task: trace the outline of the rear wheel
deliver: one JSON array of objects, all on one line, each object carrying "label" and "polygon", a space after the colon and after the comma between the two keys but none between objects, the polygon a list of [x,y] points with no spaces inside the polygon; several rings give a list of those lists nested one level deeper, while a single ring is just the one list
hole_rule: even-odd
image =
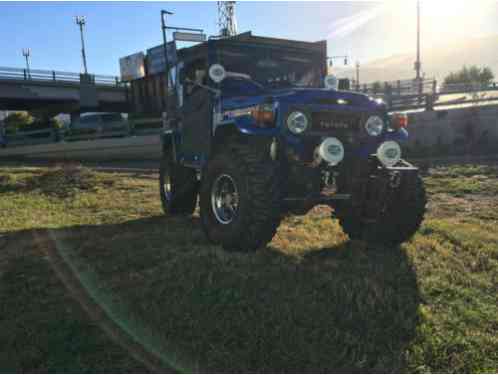
[{"label": "rear wheel", "polygon": [[[365,211],[365,207],[355,208],[349,203],[345,203],[339,204],[336,208],[336,214],[344,231],[351,239],[367,241],[371,243],[386,245],[397,245],[411,238],[420,226],[425,214],[426,198],[425,189],[422,180],[418,175],[411,184],[402,184],[388,193],[389,195],[384,205],[380,206],[375,220],[370,219]],[[369,204],[368,199],[376,199],[370,195],[365,204],[365,206]]]},{"label": "rear wheel", "polygon": [[190,215],[194,212],[197,203],[198,183],[195,170],[178,165],[173,160],[172,153],[168,152],[163,155],[160,166],[159,177],[159,182],[160,194],[163,210],[167,215]]},{"label": "rear wheel", "polygon": [[226,250],[249,252],[267,244],[274,236],[280,222],[280,189],[277,178],[277,163],[264,156],[264,153],[243,144],[234,144],[229,150],[221,152],[210,161],[202,178],[200,198],[200,211],[203,228],[211,242],[222,245]]}]

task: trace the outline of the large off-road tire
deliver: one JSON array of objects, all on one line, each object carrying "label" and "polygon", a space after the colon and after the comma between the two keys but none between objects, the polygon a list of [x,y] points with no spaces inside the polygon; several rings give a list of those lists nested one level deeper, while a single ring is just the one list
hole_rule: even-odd
[{"label": "large off-road tire", "polygon": [[273,238],[280,223],[280,187],[278,181],[277,164],[268,157],[266,152],[247,144],[230,142],[226,150],[219,151],[208,164],[202,178],[200,197],[200,211],[202,226],[208,238],[212,243],[222,245],[224,249],[231,251],[241,251],[248,252],[253,251],[267,244]]},{"label": "large off-road tire", "polygon": [[198,189],[199,183],[198,184],[196,173],[194,169],[184,167],[174,163],[171,152],[165,152],[161,160],[159,174],[159,187],[161,200],[164,213],[168,215],[191,215],[195,210],[197,202]]},{"label": "large off-road tire", "polygon": [[336,214],[344,232],[353,240],[363,240],[373,244],[386,245],[397,245],[410,239],[418,229],[424,217],[426,202],[427,204],[425,189],[421,178],[418,175],[411,184],[403,184],[390,193],[391,194],[381,212],[379,212],[375,221],[369,220],[365,215],[365,210],[362,208],[354,208],[348,203],[341,204],[336,207]]}]

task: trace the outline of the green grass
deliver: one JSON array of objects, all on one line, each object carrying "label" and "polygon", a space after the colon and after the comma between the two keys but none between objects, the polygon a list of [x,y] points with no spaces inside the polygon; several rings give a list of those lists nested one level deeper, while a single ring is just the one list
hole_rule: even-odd
[{"label": "green grass", "polygon": [[126,174],[90,173],[70,187],[52,182],[65,176],[52,171],[47,180],[47,169],[9,168],[0,169],[0,234],[0,332],[0,369],[8,371],[89,372],[144,371],[144,367],[119,346],[113,343],[79,307],[53,272],[48,249],[53,248],[74,269],[94,300],[98,301],[116,323],[147,348],[160,354],[165,362],[180,371],[227,372],[498,372],[498,205],[496,168],[481,166],[455,166],[431,170],[426,179],[430,197],[429,212],[418,234],[409,242],[398,248],[374,248],[362,243],[348,241],[328,209],[319,207],[303,217],[287,217],[269,247],[254,254],[229,253],[207,243],[196,214],[191,218],[166,218],[161,213],[154,177]]}]

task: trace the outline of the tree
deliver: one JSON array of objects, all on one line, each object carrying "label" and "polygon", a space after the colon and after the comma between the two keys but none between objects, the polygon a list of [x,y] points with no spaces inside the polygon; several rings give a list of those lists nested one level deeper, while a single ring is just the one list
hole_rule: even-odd
[{"label": "tree", "polygon": [[483,67],[481,68],[475,65],[468,67],[464,65],[461,69],[455,72],[451,72],[445,77],[444,82],[445,85],[459,84],[463,84],[467,86],[476,85],[483,86],[487,86],[492,83],[494,79],[494,75],[492,71],[489,67]]},{"label": "tree", "polygon": [[6,133],[15,133],[21,128],[28,126],[33,123],[34,119],[28,112],[15,112],[8,115],[4,120],[5,128]]},{"label": "tree", "polygon": [[382,83],[379,81],[375,81],[372,85],[372,90],[374,94],[379,93],[381,91],[382,87]]},{"label": "tree", "polygon": [[13,134],[19,131],[30,131],[54,128],[55,129],[59,129],[63,127],[62,123],[59,119],[46,116],[42,114],[38,114],[36,117],[29,113],[25,111],[11,113],[4,121],[6,134]]}]

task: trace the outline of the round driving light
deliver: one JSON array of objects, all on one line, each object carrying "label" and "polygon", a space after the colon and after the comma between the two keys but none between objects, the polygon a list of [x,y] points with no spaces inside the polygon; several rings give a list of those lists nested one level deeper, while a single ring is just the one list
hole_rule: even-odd
[{"label": "round driving light", "polygon": [[290,131],[295,134],[300,134],[302,133],[307,129],[308,125],[308,119],[304,113],[297,111],[290,113],[287,119],[287,125]]},{"label": "round driving light", "polygon": [[370,136],[377,136],[381,134],[384,126],[384,123],[382,119],[378,116],[373,116],[369,117],[365,125],[365,128],[367,132]]},{"label": "round driving light", "polygon": [[401,149],[398,143],[394,141],[388,141],[381,143],[377,150],[377,156],[381,163],[387,167],[391,167],[398,163],[401,158]]},{"label": "round driving light", "polygon": [[334,137],[330,137],[325,139],[320,145],[318,149],[318,153],[321,158],[331,165],[336,165],[343,160],[344,156],[344,148],[342,142],[338,139]]},{"label": "round driving light", "polygon": [[324,87],[330,90],[337,90],[338,88],[338,80],[336,76],[332,75],[327,75],[324,79]]}]

